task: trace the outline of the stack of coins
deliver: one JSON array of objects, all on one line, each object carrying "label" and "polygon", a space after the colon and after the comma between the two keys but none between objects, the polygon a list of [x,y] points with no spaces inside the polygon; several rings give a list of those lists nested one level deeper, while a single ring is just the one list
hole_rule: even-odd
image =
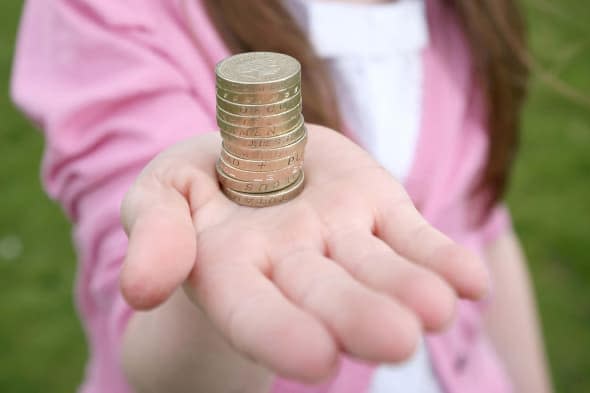
[{"label": "stack of coins", "polygon": [[304,150],[307,139],[307,134],[302,113],[300,63],[288,55],[268,52],[251,52],[232,56],[219,63],[216,68],[217,112],[217,121],[223,141],[221,154],[216,167],[222,189],[228,198],[241,205],[256,207],[270,206],[291,200],[302,191],[304,181],[303,166]]}]

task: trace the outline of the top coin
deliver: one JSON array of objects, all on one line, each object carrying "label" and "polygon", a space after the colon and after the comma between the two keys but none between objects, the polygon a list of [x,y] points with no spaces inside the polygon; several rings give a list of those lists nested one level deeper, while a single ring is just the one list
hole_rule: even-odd
[{"label": "top coin", "polygon": [[258,92],[263,93],[286,89],[295,85],[300,84],[300,75],[301,67],[298,61],[292,57],[284,54],[269,52],[248,52],[230,57],[219,63],[216,68],[216,77],[217,85],[224,89],[236,92]]}]

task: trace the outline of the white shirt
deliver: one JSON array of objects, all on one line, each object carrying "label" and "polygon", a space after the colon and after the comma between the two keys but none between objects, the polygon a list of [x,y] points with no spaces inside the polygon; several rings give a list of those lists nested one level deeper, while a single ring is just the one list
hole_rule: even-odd
[{"label": "white shirt", "polygon": [[[407,177],[413,161],[420,128],[422,93],[422,51],[429,39],[423,0],[403,0],[382,4],[366,4],[301,0],[285,0],[286,5],[307,34],[317,54],[327,62],[331,71],[342,114],[357,141],[397,178],[402,181]],[[415,355],[403,364],[378,366],[368,393],[442,393],[432,369],[424,343],[422,341]]]},{"label": "white shirt", "polygon": [[307,33],[318,55],[326,61],[331,69],[342,115],[347,124],[355,134],[356,140],[399,180],[403,181],[408,174],[413,160],[420,127],[422,92],[422,63],[421,52],[428,42],[428,34],[423,0],[403,0],[382,4],[369,4],[330,2],[307,0],[287,0],[286,4]]}]

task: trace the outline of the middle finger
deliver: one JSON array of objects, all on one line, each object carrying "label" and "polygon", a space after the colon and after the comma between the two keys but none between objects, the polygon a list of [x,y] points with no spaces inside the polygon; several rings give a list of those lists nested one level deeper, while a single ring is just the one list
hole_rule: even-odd
[{"label": "middle finger", "polygon": [[420,331],[419,324],[413,314],[393,299],[368,288],[353,278],[339,265],[315,251],[310,250],[291,253],[274,265],[273,279],[279,288],[295,303],[319,319],[334,335],[345,351],[367,360],[380,361],[399,361],[407,358],[412,354],[417,343]]}]

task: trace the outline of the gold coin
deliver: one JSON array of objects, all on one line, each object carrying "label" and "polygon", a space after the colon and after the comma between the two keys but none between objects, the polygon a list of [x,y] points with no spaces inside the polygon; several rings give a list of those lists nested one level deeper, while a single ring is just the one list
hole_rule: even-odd
[{"label": "gold coin", "polygon": [[224,173],[237,180],[252,182],[270,182],[285,178],[291,175],[296,174],[300,171],[302,165],[301,161],[293,165],[277,170],[268,170],[263,172],[259,171],[249,171],[236,168],[222,158],[221,156],[218,162],[219,167]]},{"label": "gold coin", "polygon": [[257,92],[261,93],[272,92],[287,89],[296,85],[300,85],[300,73],[301,67],[298,61],[292,57],[284,54],[269,52],[250,52],[232,56],[220,62],[216,68],[216,83],[219,87],[236,92]]},{"label": "gold coin", "polygon": [[235,125],[245,127],[251,127],[270,126],[283,123],[300,116],[302,108],[300,101],[295,107],[287,111],[267,116],[245,116],[233,114],[226,111],[218,106],[217,107],[217,116],[226,122]]},{"label": "gold coin", "polygon": [[265,126],[256,126],[252,127],[235,125],[229,123],[217,116],[217,123],[220,129],[226,133],[238,136],[247,137],[269,137],[281,135],[291,130],[299,123],[301,115],[299,115],[282,123]]},{"label": "gold coin", "polygon": [[249,93],[239,92],[234,92],[217,86],[216,90],[217,96],[229,101],[237,104],[256,105],[271,104],[285,100],[299,94],[301,90],[299,85],[294,85],[292,87],[274,92],[270,92],[266,93],[262,92]]},{"label": "gold coin", "polygon": [[228,134],[221,130],[221,135],[227,145],[230,149],[234,146],[255,149],[269,149],[282,147],[290,144],[300,139],[305,131],[305,125],[302,118],[300,123],[290,131],[284,134],[278,136],[258,138],[252,137],[242,137]]},{"label": "gold coin", "polygon": [[223,142],[223,147],[226,151],[239,158],[251,160],[276,160],[288,157],[294,154],[294,153],[303,149],[307,141],[307,133],[304,128],[304,132],[302,137],[293,143],[282,147],[270,149],[262,149],[258,148],[256,149],[247,148],[229,144]]},{"label": "gold coin", "polygon": [[297,170],[295,173],[291,173],[282,177],[270,180],[260,181],[248,181],[236,179],[230,176],[223,171],[219,160],[216,165],[217,176],[221,185],[232,190],[247,193],[266,193],[282,189],[290,185],[297,180],[300,175],[301,170]]},{"label": "gold coin", "polygon": [[292,200],[302,192],[304,187],[304,173],[302,170],[299,178],[291,185],[283,189],[269,193],[257,194],[242,193],[222,186],[222,190],[228,198],[238,204],[249,207],[269,207]]},{"label": "gold coin", "polygon": [[301,85],[301,67],[298,61],[287,55],[269,52],[251,52],[233,56],[222,61],[216,67],[217,120],[223,140],[221,154],[216,166],[217,176],[223,191],[229,199],[241,205],[256,207],[270,206],[290,200],[302,192],[304,184],[303,163],[304,150],[307,140],[307,132],[302,114]]},{"label": "gold coin", "polygon": [[300,149],[295,151],[286,157],[274,160],[251,160],[240,158],[232,154],[223,148],[221,151],[221,159],[235,168],[247,171],[261,172],[268,171],[276,171],[292,165],[299,165],[303,163],[304,155],[304,145],[301,145]]},{"label": "gold coin", "polygon": [[236,103],[230,101],[219,96],[216,97],[217,107],[218,107],[229,113],[244,116],[268,116],[286,112],[294,108],[299,105],[301,107],[302,102],[301,95],[298,94],[285,100],[269,104],[256,105]]}]

